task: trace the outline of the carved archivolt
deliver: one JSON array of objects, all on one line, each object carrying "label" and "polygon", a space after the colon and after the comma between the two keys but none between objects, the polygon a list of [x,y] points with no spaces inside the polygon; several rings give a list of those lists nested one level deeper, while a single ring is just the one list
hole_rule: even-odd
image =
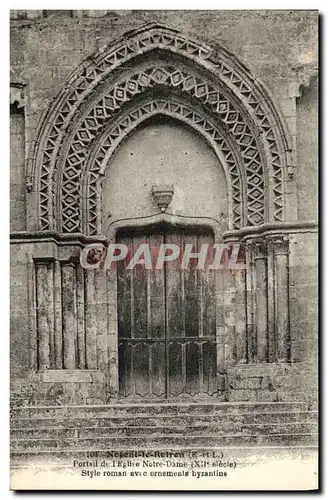
[{"label": "carved archivolt", "polygon": [[[186,105],[171,100],[159,99],[153,99],[131,109],[120,121],[115,122],[97,143],[94,153],[88,159],[83,181],[85,200],[85,213],[83,219],[87,222],[83,232],[90,235],[99,234],[101,230],[101,189],[100,184],[109,160],[121,142],[127,135],[146,119],[157,114],[161,114],[178,119],[186,123],[205,137],[216,153],[225,169],[230,200],[229,209],[230,218],[233,222],[233,227],[240,228],[244,222],[244,215],[242,201],[245,182],[242,161],[240,157],[219,129],[201,113]],[[69,217],[63,216],[63,224],[73,225],[75,220],[80,220],[79,216],[75,216],[73,220]],[[71,197],[72,202],[77,210],[79,209]],[[63,200],[63,215],[65,212],[64,200]]]},{"label": "carved archivolt", "polygon": [[[218,150],[225,160],[230,190],[230,228],[260,225],[266,221],[284,221],[284,171],[286,164],[286,152],[289,148],[282,124],[269,96],[263,88],[234,57],[223,50],[218,50],[188,39],[174,30],[162,26],[148,25],[128,35],[116,45],[105,47],[97,54],[83,63],[73,74],[50,108],[41,127],[29,167],[28,182],[36,182],[39,198],[39,225],[42,230],[57,229],[64,233],[86,232],[90,234],[100,233],[99,213],[100,185],[98,177],[119,142],[141,121],[141,116],[161,111],[193,124],[211,143],[216,142]],[[146,106],[139,101],[150,97]],[[89,162],[90,158],[95,159],[93,166]],[[160,52],[162,64],[157,60]],[[88,202],[83,203],[86,194]],[[178,95],[180,104],[175,102]],[[197,107],[205,112],[196,111]]]}]

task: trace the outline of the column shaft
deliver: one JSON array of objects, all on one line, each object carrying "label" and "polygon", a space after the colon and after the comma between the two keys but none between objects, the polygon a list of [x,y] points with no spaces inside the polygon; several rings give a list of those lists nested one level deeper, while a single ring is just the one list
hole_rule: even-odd
[{"label": "column shaft", "polygon": [[77,336],[78,358],[78,368],[83,369],[85,368],[86,358],[85,329],[85,318],[84,283],[84,271],[82,267],[78,264],[76,270],[77,296]]},{"label": "column shaft", "polygon": [[267,324],[268,307],[267,300],[267,261],[266,250],[263,242],[261,242],[256,244],[255,268],[256,280],[256,321],[257,343],[257,362],[267,362],[268,358],[268,347]]},{"label": "column shaft", "polygon": [[54,324],[54,328],[55,360],[55,369],[63,369],[63,343],[62,320],[62,296],[61,273],[61,266],[60,262],[56,260],[54,264],[54,309],[55,313]]},{"label": "column shaft", "polygon": [[274,272],[274,261],[273,248],[272,241],[268,240],[268,249],[267,272],[267,277],[268,281],[267,285],[268,291],[268,362],[274,362],[276,358],[275,335],[275,314],[274,291],[274,285],[275,281]]},{"label": "column shaft", "polygon": [[35,265],[32,256],[27,255],[27,282],[28,304],[29,326],[29,366],[32,371],[37,371],[38,356],[37,347],[37,322],[36,299],[36,274]]},{"label": "column shaft", "polygon": [[250,363],[254,362],[255,346],[254,332],[255,328],[254,321],[255,296],[254,291],[254,270],[253,253],[253,249],[251,245],[247,243],[246,250],[246,322],[247,344],[247,362]]},{"label": "column shaft", "polygon": [[55,318],[54,309],[54,261],[51,261],[48,270],[48,291],[47,296],[48,294],[48,312],[49,334],[49,348],[50,368],[54,368],[55,364],[55,347],[54,316]]},{"label": "column shaft", "polygon": [[70,263],[68,264],[65,263],[62,267],[62,289],[63,321],[63,347],[64,369],[76,369],[76,339],[77,335],[76,314],[75,276],[75,272],[74,265]]},{"label": "column shaft", "polygon": [[236,300],[235,305],[236,336],[237,363],[243,364],[247,362],[247,333],[246,310],[246,274],[244,270],[237,269],[235,272],[235,278]]},{"label": "column shaft", "polygon": [[48,294],[48,264],[39,262],[37,265],[37,314],[38,336],[38,370],[50,369],[50,360],[49,337],[49,327]]},{"label": "column shaft", "polygon": [[275,263],[276,285],[276,323],[277,345],[277,357],[279,362],[287,362],[289,358],[289,305],[288,282],[288,242],[282,238],[275,240]]},{"label": "column shaft", "polygon": [[85,274],[86,284],[86,352],[86,364],[88,369],[97,369],[97,323],[95,301],[95,274],[93,270],[86,270]]}]

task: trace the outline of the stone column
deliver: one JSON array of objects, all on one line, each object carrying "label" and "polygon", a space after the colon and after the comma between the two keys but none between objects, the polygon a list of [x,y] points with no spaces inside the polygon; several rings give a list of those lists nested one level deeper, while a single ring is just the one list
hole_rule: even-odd
[{"label": "stone column", "polygon": [[62,296],[63,312],[62,310],[63,318],[63,353],[64,369],[76,369],[76,344],[77,334],[76,315],[75,272],[74,263],[62,263]]},{"label": "stone column", "polygon": [[225,269],[222,271],[223,279],[223,288],[224,292],[223,296],[224,318],[224,346],[225,366],[227,367],[234,366],[236,362],[236,310],[235,303],[236,299],[235,282],[235,269]]},{"label": "stone column", "polygon": [[54,263],[54,309],[55,313],[54,324],[54,334],[55,356],[55,369],[63,369],[63,343],[62,320],[62,296],[61,273],[61,264],[57,259]]},{"label": "stone column", "polygon": [[48,297],[48,312],[49,334],[49,350],[50,368],[54,368],[55,364],[55,354],[54,321],[55,316],[54,311],[54,261],[50,261],[48,268],[48,291],[47,289]]},{"label": "stone column", "polygon": [[38,337],[38,369],[41,370],[49,369],[50,367],[49,321],[48,298],[48,262],[38,262],[37,267],[37,315]]},{"label": "stone column", "polygon": [[288,264],[289,241],[287,237],[281,236],[273,239],[275,266],[275,317],[277,346],[277,361],[282,362],[287,362],[289,359],[290,344],[289,333],[289,287]]},{"label": "stone column", "polygon": [[225,362],[226,358],[225,347],[225,317],[226,313],[224,299],[224,294],[225,290],[224,287],[225,283],[224,276],[224,270],[215,270],[216,276],[215,275],[216,284],[216,326],[217,360],[216,374],[217,378],[217,382],[218,396],[220,400],[226,398],[226,379],[225,368],[226,370]]},{"label": "stone column", "polygon": [[108,372],[108,322],[107,311],[108,307],[107,300],[107,272],[103,269],[94,270],[95,274],[95,299],[96,303],[95,306],[97,325],[97,363],[98,369],[104,373]]},{"label": "stone column", "polygon": [[86,300],[86,369],[97,369],[97,328],[95,287],[95,271],[91,269],[90,271],[89,269],[85,271]]},{"label": "stone column", "polygon": [[268,362],[275,362],[276,358],[276,352],[275,329],[275,301],[274,299],[275,295],[274,284],[275,286],[274,267],[274,259],[272,239],[271,241],[270,237],[267,241],[268,248],[267,255],[268,253],[267,262],[267,285],[268,307],[268,317],[267,321],[268,325]]},{"label": "stone column", "polygon": [[262,240],[255,242],[255,265],[256,287],[255,293],[256,301],[256,323],[257,345],[257,362],[263,363],[268,361],[268,348],[267,325],[268,304],[267,299],[267,253],[266,242]]},{"label": "stone column", "polygon": [[247,363],[254,363],[255,349],[255,340],[254,335],[255,331],[254,318],[255,298],[254,289],[254,260],[253,247],[251,243],[247,241],[246,248],[246,320],[247,348]]},{"label": "stone column", "polygon": [[78,359],[78,369],[85,369],[86,358],[85,331],[85,306],[84,295],[85,291],[84,284],[84,270],[78,262],[76,268],[77,299],[77,337]]},{"label": "stone column", "polygon": [[32,371],[37,371],[38,366],[37,337],[37,328],[36,291],[36,273],[35,264],[32,256],[28,255],[27,258],[27,292],[28,296],[29,332],[29,366]]},{"label": "stone column", "polygon": [[[236,344],[236,349],[237,363],[242,364],[247,363],[247,334],[246,307],[246,293],[247,289],[246,282],[246,271],[243,269],[235,269],[235,322]],[[245,246],[244,242],[240,248],[239,255],[242,251],[244,255]]]}]

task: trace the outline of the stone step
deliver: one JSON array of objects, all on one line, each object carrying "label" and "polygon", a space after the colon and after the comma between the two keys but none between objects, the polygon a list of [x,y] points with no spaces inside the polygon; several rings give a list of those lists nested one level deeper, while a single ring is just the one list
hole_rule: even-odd
[{"label": "stone step", "polygon": [[223,434],[261,435],[266,434],[292,434],[315,433],[318,426],[314,423],[307,423],[295,422],[290,424],[255,424],[233,425],[229,424],[219,425],[194,425],[168,426],[164,427],[160,426],[140,427],[136,425],[132,426],[93,427],[71,428],[65,428],[61,427],[57,428],[47,427],[23,428],[12,428],[10,434],[12,439],[40,439],[63,438],[102,437],[137,436],[146,432],[148,436],[154,436],[187,435],[198,436],[212,434],[219,436]]},{"label": "stone step", "polygon": [[230,415],[251,412],[255,412],[259,413],[264,412],[283,412],[288,411],[299,412],[303,412],[307,410],[307,405],[303,402],[291,402],[257,403],[252,402],[234,403],[230,402],[226,403],[219,402],[215,403],[172,403],[122,404],[120,403],[109,405],[59,406],[41,406],[12,408],[11,413],[11,418],[15,419],[45,418],[67,418],[72,417],[87,418],[120,416],[145,415],[195,415],[199,414],[222,415]]},{"label": "stone step", "polygon": [[164,446],[168,447],[189,446],[192,444],[195,446],[226,446],[237,445],[241,446],[264,445],[285,445],[289,446],[306,445],[317,445],[317,434],[313,433],[287,434],[251,435],[236,434],[234,435],[223,435],[219,436],[213,433],[200,436],[183,436],[179,435],[161,436],[155,437],[140,433],[138,436],[122,437],[99,437],[85,438],[63,439],[11,439],[11,451],[43,450],[47,449],[55,451],[59,449],[75,451],[80,449],[93,450],[109,450],[113,447],[120,446],[122,449],[132,447],[136,449],[141,447],[160,447]]},{"label": "stone step", "polygon": [[217,425],[194,425],[190,426],[186,425],[176,426],[118,426],[104,427],[86,426],[82,428],[58,428],[46,427],[24,428],[12,428],[10,433],[12,439],[40,439],[63,438],[89,438],[93,437],[97,438],[102,437],[138,436],[146,433],[148,437],[161,437],[173,435],[186,435],[199,436],[212,434],[218,436],[223,434],[256,435],[279,434],[292,434],[315,433],[317,429],[316,423],[307,423],[293,422],[295,423],[265,424],[256,424],[232,425],[228,423]]},{"label": "stone step", "polygon": [[317,422],[318,412],[314,411],[300,412],[302,411],[268,412],[259,413],[250,411],[247,413],[220,415],[201,415],[203,414],[178,416],[174,415],[170,416],[158,414],[154,416],[136,414],[131,417],[107,417],[79,418],[78,414],[70,417],[48,417],[28,419],[29,418],[16,418],[11,420],[11,428],[22,429],[28,427],[39,428],[37,427],[74,428],[87,427],[91,425],[95,427],[140,426],[138,427],[163,426],[200,425],[226,425],[245,424],[288,423],[299,422],[306,423]]}]

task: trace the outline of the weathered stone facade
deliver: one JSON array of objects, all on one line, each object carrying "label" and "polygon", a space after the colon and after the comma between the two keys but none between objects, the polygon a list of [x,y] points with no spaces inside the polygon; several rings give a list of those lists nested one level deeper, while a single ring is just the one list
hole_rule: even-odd
[{"label": "weathered stone facade", "polygon": [[[11,11],[11,358],[12,398],[15,405],[103,404],[117,400],[118,382],[116,273],[82,270],[77,256],[85,243],[115,241],[116,232],[125,227],[143,227],[151,216],[151,223],[182,223],[190,227],[205,224],[212,229],[216,241],[245,243],[247,270],[227,274],[216,298],[218,362],[217,382],[220,401],[304,402],[315,408],[317,393],[317,63],[318,14],[310,11],[198,11]],[[159,214],[150,191],[155,183],[175,185],[169,213]]]}]

